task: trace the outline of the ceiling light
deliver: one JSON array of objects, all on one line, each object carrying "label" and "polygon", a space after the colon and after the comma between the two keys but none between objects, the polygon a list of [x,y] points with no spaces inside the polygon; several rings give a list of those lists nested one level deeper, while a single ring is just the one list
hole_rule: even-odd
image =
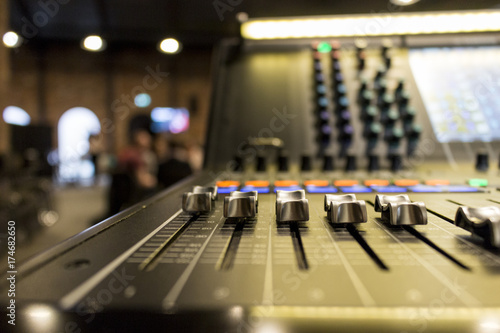
[{"label": "ceiling light", "polygon": [[336,37],[355,37],[426,34],[461,33],[477,32],[500,31],[500,10],[479,10],[477,11],[434,12],[412,13],[395,13],[364,15],[346,15],[307,17],[299,17],[283,19],[250,19],[241,25],[241,33],[244,38],[257,40],[266,39],[311,38]]},{"label": "ceiling light", "polygon": [[100,36],[94,35],[90,35],[85,38],[82,42],[82,47],[86,50],[94,52],[96,52],[104,50],[105,46],[105,42]]},{"label": "ceiling light", "polygon": [[390,0],[390,2],[396,5],[401,6],[406,6],[414,4],[420,1],[421,0]]},{"label": "ceiling light", "polygon": [[16,33],[12,31],[7,31],[3,36],[3,42],[6,47],[11,48],[15,48],[19,47],[22,43],[23,40],[21,36],[20,36]]},{"label": "ceiling light", "polygon": [[160,51],[165,53],[174,54],[180,52],[181,46],[181,45],[176,39],[172,38],[169,38],[162,40],[159,45],[159,49]]}]

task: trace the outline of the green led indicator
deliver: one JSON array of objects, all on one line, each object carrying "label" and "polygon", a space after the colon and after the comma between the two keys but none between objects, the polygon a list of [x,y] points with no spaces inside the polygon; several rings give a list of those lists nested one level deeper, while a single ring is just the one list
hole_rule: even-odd
[{"label": "green led indicator", "polygon": [[317,48],[318,52],[323,53],[329,53],[332,49],[331,45],[329,43],[325,42],[320,42]]},{"label": "green led indicator", "polygon": [[470,186],[479,187],[483,187],[488,185],[488,180],[486,179],[475,178],[473,179],[469,179],[469,184]]}]

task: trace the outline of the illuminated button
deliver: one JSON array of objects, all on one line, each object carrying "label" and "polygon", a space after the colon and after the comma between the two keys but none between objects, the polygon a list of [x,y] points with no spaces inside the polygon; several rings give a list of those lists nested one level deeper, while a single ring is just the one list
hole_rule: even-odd
[{"label": "illuminated button", "polygon": [[344,193],[368,193],[372,192],[372,188],[368,187],[356,185],[354,186],[350,186],[340,187],[340,190]]},{"label": "illuminated button", "polygon": [[387,186],[389,185],[389,181],[388,180],[380,179],[371,179],[369,180],[365,180],[364,183],[365,186]]},{"label": "illuminated button", "polygon": [[304,181],[304,185],[307,186],[319,186],[324,187],[329,185],[329,181],[327,180],[306,180],[308,181]]},{"label": "illuminated button", "polygon": [[290,180],[278,180],[274,182],[274,186],[277,187],[287,187],[298,186],[298,181]]},{"label": "illuminated button", "polygon": [[419,184],[420,182],[419,180],[411,179],[399,179],[394,181],[394,185],[399,186],[406,187],[411,186],[415,186]]},{"label": "illuminated button", "polygon": [[371,186],[371,188],[377,192],[382,193],[396,193],[407,192],[407,189],[403,187],[397,186]]},{"label": "illuminated button", "polygon": [[469,179],[468,183],[469,183],[470,186],[481,187],[487,186],[488,185],[488,181],[487,179],[475,178],[473,179]]},{"label": "illuminated button", "polygon": [[270,192],[270,191],[269,187],[259,187],[249,186],[245,186],[240,189],[241,192],[250,192],[255,191],[260,194],[265,194]]},{"label": "illuminated button", "polygon": [[336,180],[335,182],[334,180],[334,185],[338,187],[346,187],[358,185],[360,183],[356,180]]},{"label": "illuminated button", "polygon": [[335,187],[331,186],[306,186],[306,189],[308,193],[337,193],[338,191],[339,190]]},{"label": "illuminated button", "polygon": [[433,179],[425,181],[425,184],[431,186],[438,186],[449,185],[450,183],[450,181],[448,180],[436,179]]},{"label": "illuminated button", "polygon": [[251,181],[247,181],[245,182],[245,186],[263,187],[268,187],[269,185],[269,181],[263,180],[253,180]]},{"label": "illuminated button", "polygon": [[217,181],[216,185],[219,187],[225,187],[223,188],[230,187],[237,187],[241,184],[240,183],[239,181],[226,180],[224,181]]},{"label": "illuminated button", "polygon": [[238,186],[232,186],[228,187],[219,187],[218,189],[218,193],[221,194],[228,194],[238,189]]},{"label": "illuminated button", "polygon": [[411,192],[422,193],[433,193],[442,192],[444,191],[443,187],[439,186],[420,185],[416,185],[408,188]]},{"label": "illuminated button", "polygon": [[276,187],[274,188],[274,192],[277,193],[277,191],[292,191],[303,190],[303,188],[302,187],[297,185],[297,186],[278,187]]},{"label": "illuminated button", "polygon": [[451,186],[447,186],[443,187],[443,191],[452,192],[452,193],[469,192],[478,192],[479,190],[478,188],[474,187],[467,186],[463,185],[453,185]]}]

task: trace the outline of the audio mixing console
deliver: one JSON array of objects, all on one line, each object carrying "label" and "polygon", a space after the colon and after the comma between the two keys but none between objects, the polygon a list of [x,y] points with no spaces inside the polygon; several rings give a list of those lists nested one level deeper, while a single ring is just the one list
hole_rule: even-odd
[{"label": "audio mixing console", "polygon": [[26,332],[113,332],[150,330],[208,332],[497,332],[500,328],[500,184],[498,168],[493,163],[499,152],[499,86],[491,83],[498,68],[498,35],[453,36],[453,44],[441,36],[326,40],[266,41],[225,41],[217,59],[205,171],[81,233],[29,261],[19,269],[16,298],[20,328]]}]

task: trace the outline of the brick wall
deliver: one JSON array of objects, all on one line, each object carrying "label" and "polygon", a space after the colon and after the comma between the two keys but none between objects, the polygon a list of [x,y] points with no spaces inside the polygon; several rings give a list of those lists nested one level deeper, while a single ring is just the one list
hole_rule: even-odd
[{"label": "brick wall", "polygon": [[[57,123],[63,113],[73,107],[85,107],[93,111],[101,121],[101,126],[106,132],[105,139],[110,151],[117,152],[127,144],[127,129],[130,118],[137,114],[148,113],[153,107],[162,106],[183,107],[190,108],[194,104],[197,108],[191,114],[191,126],[189,132],[182,137],[203,144],[210,96],[210,60],[211,52],[207,50],[186,50],[175,56],[161,54],[153,47],[110,49],[100,53],[89,53],[72,44],[46,45],[42,48],[31,42],[19,49],[9,50],[0,46],[0,112],[8,105],[18,106],[29,112],[33,123],[48,123],[54,127],[53,145],[57,147]],[[152,105],[146,109],[140,109],[131,104],[136,93],[147,91],[152,96]],[[2,119],[0,123],[0,152],[8,151],[8,128]],[[0,26],[5,26],[5,14],[0,15]],[[4,8],[0,8],[0,12],[5,13]]]}]

